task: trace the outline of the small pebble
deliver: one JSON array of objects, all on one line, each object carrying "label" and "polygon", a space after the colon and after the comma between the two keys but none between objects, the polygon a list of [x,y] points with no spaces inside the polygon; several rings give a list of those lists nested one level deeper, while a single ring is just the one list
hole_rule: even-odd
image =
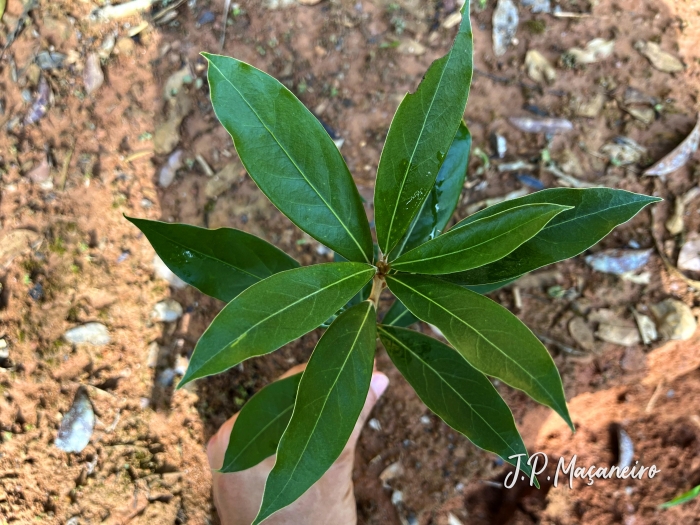
[{"label": "small pebble", "polygon": [[201,26],[204,25],[212,23],[215,21],[215,17],[214,13],[208,10],[205,10],[200,16],[197,21],[197,24]]},{"label": "small pebble", "polygon": [[86,93],[89,95],[98,90],[104,82],[105,77],[101,67],[99,55],[92,53],[87,58],[85,66],[84,76],[83,76]]},{"label": "small pebble", "polygon": [[4,360],[9,358],[9,346],[6,340],[3,338],[4,339],[0,339],[0,360]]},{"label": "small pebble", "polygon": [[111,338],[106,327],[100,323],[92,322],[70,329],[64,334],[64,338],[71,344],[90,344],[96,346],[102,346],[110,343]]},{"label": "small pebble", "polygon": [[166,299],[156,304],[151,314],[152,319],[157,322],[176,322],[183,314],[183,308],[178,302],[172,299]]},{"label": "small pebble", "polygon": [[159,375],[157,380],[160,385],[164,387],[168,387],[172,385],[176,374],[174,370],[170,368],[165,368]]},{"label": "small pebble", "polygon": [[44,295],[44,292],[43,287],[40,283],[36,283],[29,291],[28,293],[29,297],[35,301],[38,301],[42,299]]},{"label": "small pebble", "polygon": [[183,151],[181,150],[177,150],[171,154],[166,162],[161,169],[159,175],[159,185],[164,188],[166,188],[170,186],[174,180],[178,170],[182,167],[183,163],[182,161]]},{"label": "small pebble", "polygon": [[422,417],[421,415],[420,422],[424,425],[429,425],[431,422],[430,416],[424,415]]},{"label": "small pebble", "polygon": [[372,418],[368,423],[369,427],[376,431],[381,431],[382,429],[381,423],[376,418]]},{"label": "small pebble", "polygon": [[505,137],[497,133],[493,133],[491,136],[491,141],[494,152],[496,156],[500,159],[504,158],[506,154],[507,150],[507,141]]},{"label": "small pebble", "polygon": [[184,376],[186,372],[189,365],[189,359],[184,356],[178,356],[174,370],[176,374],[180,376]]},{"label": "small pebble", "polygon": [[177,289],[181,289],[187,286],[187,283],[182,280],[167,267],[160,257],[156,254],[154,257],[153,263],[155,274],[158,277],[167,281],[173,288]]},{"label": "small pebble", "polygon": [[95,423],[95,415],[85,387],[79,387],[72,405],[66,414],[62,418],[57,437],[54,443],[56,447],[66,452],[80,453],[88,444],[93,432]]},{"label": "small pebble", "polygon": [[147,350],[147,366],[150,368],[156,368],[158,364],[160,353],[160,347],[157,342],[153,341],[148,347]]}]

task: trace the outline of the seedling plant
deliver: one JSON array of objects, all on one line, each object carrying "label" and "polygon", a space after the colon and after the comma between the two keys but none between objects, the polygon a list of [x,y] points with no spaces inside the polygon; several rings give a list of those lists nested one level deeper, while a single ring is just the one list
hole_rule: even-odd
[{"label": "seedling plant", "polygon": [[[328,470],[346,445],[368,395],[378,337],[394,364],[430,409],[476,445],[515,465],[518,454],[527,454],[510,410],[488,378],[496,378],[556,411],[573,430],[558,369],[543,344],[516,316],[484,295],[537,268],[578,255],[657,199],[617,189],[548,189],[492,206],[468,217],[447,230],[464,183],[472,138],[463,120],[473,69],[472,31],[466,1],[461,24],[449,53],[432,64],[415,92],[404,97],[392,121],[377,170],[374,200],[376,245],[361,198],[341,154],[316,117],[280,82],[250,65],[230,57],[206,54],[211,100],[217,116],[230,135],[246,171],[272,203],[303,231],[336,253],[335,262],[302,267],[294,259],[266,241],[242,231],[226,228],[210,229],[131,218],[172,272],[194,287],[227,303],[197,343],[179,388],[196,379],[223,372],[248,359],[267,354],[317,328],[326,327],[303,373],[267,385],[244,406],[233,428],[221,472],[235,472],[247,469],[276,453],[255,525],[296,500]],[[439,328],[447,343],[406,327],[420,320]],[[379,296],[387,286],[396,299],[378,323]]]}]

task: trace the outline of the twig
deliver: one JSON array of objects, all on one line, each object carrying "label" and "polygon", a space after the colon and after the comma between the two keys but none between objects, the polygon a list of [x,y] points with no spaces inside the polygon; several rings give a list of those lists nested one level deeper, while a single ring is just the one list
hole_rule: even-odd
[{"label": "twig", "polygon": [[518,310],[522,310],[523,305],[520,290],[521,289],[517,286],[513,286],[512,289],[514,304],[516,309]]},{"label": "twig", "polygon": [[[153,21],[157,23],[159,20],[163,20],[166,15],[170,12],[175,10],[181,6],[186,0],[177,0],[173,3],[168,5],[153,15]],[[163,23],[165,22],[160,22]]]},{"label": "twig", "polygon": [[561,180],[567,183],[576,188],[590,188],[601,187],[601,185],[592,184],[585,181],[582,181],[572,176],[565,173],[551,163],[542,169],[554,175]]},{"label": "twig", "polygon": [[587,354],[574,349],[563,343],[559,341],[552,339],[547,336],[538,333],[534,333],[543,343],[548,344],[555,346],[566,353],[575,356],[586,356]]},{"label": "twig", "polygon": [[117,5],[112,5],[101,8],[94,12],[92,16],[97,19],[108,21],[122,19],[139,13],[148,10],[157,0],[133,0]]},{"label": "twig", "polygon": [[224,11],[222,25],[222,33],[220,41],[220,50],[223,51],[225,44],[228,17],[230,10],[231,0],[225,0]]},{"label": "twig", "polygon": [[68,171],[71,160],[74,153],[76,143],[76,139],[74,139],[69,151],[63,163],[61,172],[61,176],[60,187],[61,191],[64,191],[66,184]]},{"label": "twig", "polygon": [[589,13],[578,13],[574,12],[556,11],[551,14],[557,18],[592,18],[593,15]]},{"label": "twig", "polygon": [[659,382],[656,388],[645,409],[646,414],[651,412],[659,397],[661,393],[662,388],[665,382],[663,377]]},{"label": "twig", "polygon": [[154,152],[150,149],[143,149],[145,150],[140,150],[136,151],[130,155],[125,158],[125,162],[131,162],[145,156],[152,154]]},{"label": "twig", "polygon": [[652,217],[652,224],[650,230],[651,235],[655,245],[657,252],[662,260],[667,269],[668,272],[678,277],[682,280],[689,286],[700,292],[700,281],[694,280],[686,276],[672,264],[664,252],[660,242],[654,233],[654,226],[656,215],[656,207],[652,207],[651,211]]}]

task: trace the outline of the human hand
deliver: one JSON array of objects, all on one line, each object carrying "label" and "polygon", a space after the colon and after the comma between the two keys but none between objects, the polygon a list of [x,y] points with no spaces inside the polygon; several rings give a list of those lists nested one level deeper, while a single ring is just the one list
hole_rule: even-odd
[{"label": "human hand", "polygon": [[[375,370],[372,377],[370,388],[364,407],[351,436],[340,456],[322,478],[294,503],[274,514],[265,521],[265,525],[319,525],[323,524],[344,525],[353,525],[357,522],[352,476],[355,448],[358,437],[374,405],[387,388],[389,381],[387,376]],[[213,497],[222,525],[250,525],[257,514],[261,503],[266,480],[275,463],[274,455],[254,467],[240,472],[223,474],[213,471]],[[207,449],[208,459],[211,469],[218,469],[222,466],[231,431],[238,415],[236,414],[223,424],[209,442]],[[288,370],[280,379],[304,371],[305,363]]]}]

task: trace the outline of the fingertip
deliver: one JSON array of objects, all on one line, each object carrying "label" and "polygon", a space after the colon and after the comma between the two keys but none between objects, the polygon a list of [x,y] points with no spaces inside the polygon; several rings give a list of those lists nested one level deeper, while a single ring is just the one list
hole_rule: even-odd
[{"label": "fingertip", "polygon": [[389,383],[389,378],[384,373],[380,372],[375,372],[372,377],[370,387],[377,399],[381,397],[388,387]]}]

